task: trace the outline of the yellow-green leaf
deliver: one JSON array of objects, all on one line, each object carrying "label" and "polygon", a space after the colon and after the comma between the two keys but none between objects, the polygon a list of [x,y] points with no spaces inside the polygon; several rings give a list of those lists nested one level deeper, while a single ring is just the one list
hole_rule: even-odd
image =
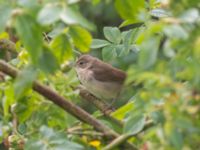
[{"label": "yellow-green leaf", "polygon": [[65,34],[61,34],[59,35],[53,39],[50,45],[51,45],[52,51],[59,61],[62,62],[72,57],[72,47],[70,42],[68,38]]},{"label": "yellow-green leaf", "polygon": [[43,43],[42,36],[42,32],[40,27],[37,23],[32,16],[24,14],[21,15],[16,18],[16,20],[15,27],[18,35],[23,44],[29,53],[31,57],[33,62],[36,63],[41,53]]},{"label": "yellow-green leaf", "polygon": [[80,51],[86,53],[84,52],[88,52],[92,41],[92,37],[90,33],[85,29],[79,26],[71,26],[69,30],[69,33],[71,37],[73,40],[73,42],[76,48],[78,48]]}]

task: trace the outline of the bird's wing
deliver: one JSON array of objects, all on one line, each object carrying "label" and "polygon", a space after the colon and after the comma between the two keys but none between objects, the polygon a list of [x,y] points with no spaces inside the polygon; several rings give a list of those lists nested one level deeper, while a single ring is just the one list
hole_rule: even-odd
[{"label": "bird's wing", "polygon": [[94,76],[95,79],[103,82],[115,82],[117,81],[119,83],[123,83],[126,77],[126,73],[125,73],[122,71],[111,66],[111,65],[104,63],[103,62],[99,63],[96,61],[94,67],[93,66],[90,68],[93,72]]}]

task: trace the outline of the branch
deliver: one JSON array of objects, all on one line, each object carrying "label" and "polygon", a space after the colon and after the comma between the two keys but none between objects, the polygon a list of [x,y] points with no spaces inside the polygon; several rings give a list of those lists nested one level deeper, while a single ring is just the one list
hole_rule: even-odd
[{"label": "branch", "polygon": [[5,39],[0,39],[0,51],[3,50],[9,51],[9,52],[17,54],[15,46],[15,44],[9,40]]},{"label": "branch", "polygon": [[[75,117],[84,122],[93,126],[97,131],[101,131],[107,138],[112,139],[119,137],[119,134],[114,131],[100,122],[88,113],[79,107],[74,104],[70,101],[61,96],[55,91],[44,85],[43,85],[36,81],[34,81],[33,84],[33,90],[34,90],[40,94],[47,98],[54,103]],[[0,60],[0,71],[4,72],[5,74],[9,75],[14,78],[19,74],[19,71],[4,61],[2,60]],[[137,148],[133,145],[127,142],[126,145],[127,145],[133,149],[131,150],[136,150]]]},{"label": "branch", "polygon": [[123,127],[123,123],[119,120],[118,120],[115,118],[111,116],[110,117],[110,113],[112,113],[114,109],[108,105],[108,104],[101,100],[96,97],[88,92],[88,91],[80,86],[77,88],[79,91],[79,93],[82,98],[92,104],[104,114],[104,116],[105,116],[113,122],[117,124],[119,125],[117,126]]},{"label": "branch", "polygon": [[92,104],[96,107],[102,112],[105,114],[109,115],[112,111],[113,113],[114,108],[108,106],[110,105],[104,102],[105,101],[100,100],[96,97],[90,93],[84,88],[81,86],[77,87],[77,88],[79,91],[80,96],[84,99],[88,101],[88,102]]},{"label": "branch", "polygon": [[92,131],[67,131],[67,134],[75,135],[84,136],[82,135],[93,137],[100,137],[105,136],[101,133]]},{"label": "branch", "polygon": [[15,44],[9,40],[7,39],[0,39],[0,53],[4,54],[2,55],[4,60],[9,61],[13,58],[16,57],[17,53],[16,51]]},{"label": "branch", "polygon": [[[121,127],[123,127],[123,122],[122,122],[111,116],[110,117],[110,113],[114,110],[110,109],[107,111],[106,112],[104,111],[107,106],[108,108],[108,104],[107,104],[100,100],[96,97],[89,93],[86,89],[81,87],[80,85],[77,89],[79,89],[80,95],[80,96],[86,100],[90,103],[97,107],[102,113],[104,113],[105,116],[111,120],[116,123]],[[138,136],[139,133],[143,132],[153,126],[155,124],[151,121],[150,121],[146,122],[146,123],[143,129],[143,130],[136,135],[125,134],[120,136],[119,137],[114,139],[110,144],[106,146],[103,150],[111,150],[122,144],[122,143],[126,141],[130,138],[134,136]]]},{"label": "branch", "polygon": [[0,82],[5,80],[5,74],[1,72],[0,73]]},{"label": "branch", "polygon": [[[124,134],[114,139],[112,142],[102,149],[103,150],[111,150],[115,148],[121,144],[126,141],[130,138],[136,135],[134,134],[135,135],[129,134]],[[143,130],[138,133],[137,134],[137,135],[142,132],[143,132],[148,129],[154,125],[153,121],[150,121],[146,123],[143,129]]]},{"label": "branch", "polygon": [[125,134],[123,135],[122,135],[115,139],[108,145],[101,150],[112,150],[118,146],[131,137],[131,135],[129,134]]}]

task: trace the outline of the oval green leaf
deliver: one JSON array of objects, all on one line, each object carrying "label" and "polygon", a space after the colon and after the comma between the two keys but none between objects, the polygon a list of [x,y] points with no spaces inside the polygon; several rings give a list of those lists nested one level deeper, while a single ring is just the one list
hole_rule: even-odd
[{"label": "oval green leaf", "polygon": [[144,115],[132,115],[134,116],[130,116],[126,122],[124,127],[124,131],[123,132],[127,134],[135,135],[136,134],[142,130],[145,124],[145,119]]},{"label": "oval green leaf", "polygon": [[61,6],[53,4],[49,4],[47,5],[39,12],[37,20],[40,24],[44,25],[48,25],[55,22],[55,21],[59,20],[61,11],[62,10]]},{"label": "oval green leaf", "polygon": [[121,35],[120,30],[116,27],[104,27],[103,31],[104,33],[105,38],[111,42],[117,44],[119,44],[121,41]]},{"label": "oval green leaf", "polygon": [[95,49],[104,47],[110,44],[108,41],[99,39],[93,39],[92,41],[91,48]]},{"label": "oval green leaf", "polygon": [[145,1],[143,0],[116,0],[115,3],[115,7],[117,10],[117,11],[122,18],[126,20],[137,20],[137,16],[139,12],[139,11],[143,9],[145,5]]},{"label": "oval green leaf", "polygon": [[67,24],[71,25],[76,24],[78,24],[90,30],[94,30],[95,28],[95,26],[82,16],[80,12],[79,11],[72,8],[72,7],[69,7],[65,8],[62,12],[60,16],[62,21]]},{"label": "oval green leaf", "polygon": [[52,50],[52,51],[59,61],[59,62],[63,63],[62,62],[72,57],[72,47],[70,42],[68,38],[65,34],[61,34],[59,35],[53,39],[50,45]]},{"label": "oval green leaf", "polygon": [[58,62],[56,58],[50,50],[46,47],[43,49],[43,51],[39,59],[39,65],[40,69],[44,71],[46,73],[54,73],[59,67],[59,66]]},{"label": "oval green leaf", "polygon": [[84,52],[88,52],[92,41],[92,37],[90,33],[85,29],[79,26],[71,26],[69,30],[69,34],[71,37],[76,48],[78,48],[80,51],[86,53]]},{"label": "oval green leaf", "polygon": [[43,42],[42,37],[42,33],[41,28],[31,16],[24,14],[22,15],[21,15],[16,18],[15,27],[18,35],[20,39],[29,53],[31,57],[33,62],[36,63],[41,53]]},{"label": "oval green leaf", "polygon": [[8,6],[6,5],[1,5],[0,8],[0,19],[1,17],[0,22],[0,33],[3,32],[4,29],[9,18],[10,18],[12,9]]},{"label": "oval green leaf", "polygon": [[102,52],[102,56],[104,61],[109,61],[116,57],[117,57],[116,47],[115,49],[115,47],[111,45],[112,46],[107,46],[103,48]]}]

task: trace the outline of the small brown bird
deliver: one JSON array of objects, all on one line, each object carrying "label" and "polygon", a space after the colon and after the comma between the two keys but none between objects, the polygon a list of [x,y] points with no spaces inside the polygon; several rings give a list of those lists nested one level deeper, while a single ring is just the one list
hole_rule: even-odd
[{"label": "small brown bird", "polygon": [[92,94],[97,97],[104,100],[113,100],[117,98],[120,93],[121,90],[124,82],[126,78],[126,73],[118,69],[111,66],[111,65],[104,62],[100,60],[99,59],[89,55],[82,55],[77,61],[75,67],[78,77],[83,86]]}]

